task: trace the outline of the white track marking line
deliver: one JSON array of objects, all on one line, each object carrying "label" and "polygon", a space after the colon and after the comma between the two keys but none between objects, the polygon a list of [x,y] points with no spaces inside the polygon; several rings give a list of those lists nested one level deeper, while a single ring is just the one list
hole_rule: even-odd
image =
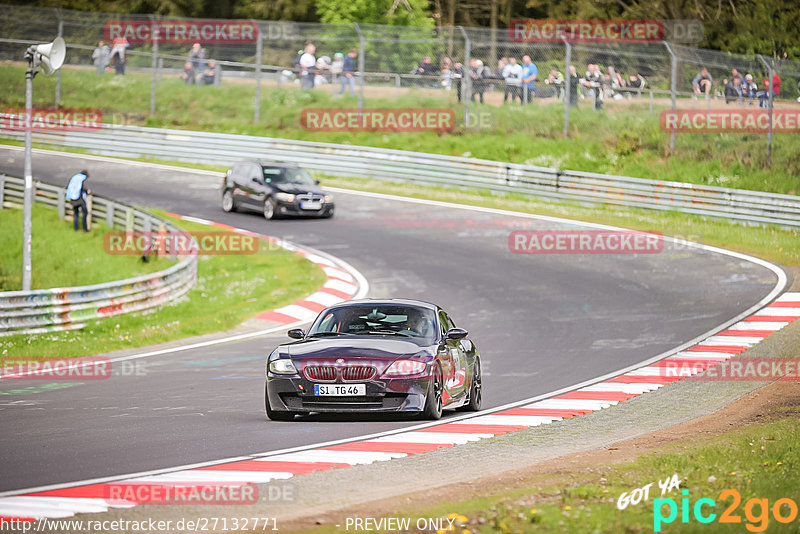
[{"label": "white track marking line", "polygon": [[786,292],[778,297],[775,301],[782,302],[800,302],[800,292]]},{"label": "white track marking line", "polygon": [[153,484],[158,483],[193,483],[202,484],[225,483],[237,484],[256,483],[264,483],[278,479],[287,479],[292,477],[293,473],[283,472],[228,471],[220,470],[184,470],[160,475],[132,478],[121,481],[120,484],[131,483]]},{"label": "white track marking line", "polygon": [[321,292],[317,292],[310,295],[304,299],[311,302],[315,302],[322,305],[327,307],[344,301],[344,299],[335,295],[329,293]]},{"label": "white track marking line", "polygon": [[479,441],[483,439],[494,437],[494,434],[486,433],[427,432],[421,431],[410,431],[410,432],[385,436],[369,440],[375,442],[402,443],[450,444],[457,445]]},{"label": "white track marking line", "polygon": [[575,410],[586,410],[593,411],[603,409],[618,404],[618,401],[607,401],[576,399],[558,399],[552,398],[540,401],[524,406],[526,408],[566,409]]},{"label": "white track marking line", "polygon": [[580,391],[597,392],[620,392],[628,394],[635,394],[637,395],[658,389],[664,386],[664,384],[647,383],[634,383],[630,384],[622,383],[600,383],[580,389]]},{"label": "white track marking line", "polygon": [[790,322],[774,322],[752,321],[742,321],[729,327],[728,330],[758,330],[777,331],[788,325]]},{"label": "white track marking line", "polygon": [[[26,509],[45,512],[46,513],[52,511],[62,511],[72,513],[91,513],[106,512],[110,506],[104,499],[71,498],[61,497],[37,496],[22,496],[18,497],[9,497],[0,499],[0,509],[9,508],[17,508],[21,511]],[[18,514],[24,516],[24,512]]]},{"label": "white track marking line", "polygon": [[311,321],[319,314],[316,312],[300,305],[295,304],[291,304],[274,310],[272,311],[290,316],[303,322],[303,323]]},{"label": "white track marking line", "polygon": [[276,461],[307,462],[320,462],[345,463],[353,465],[362,464],[368,464],[379,461],[386,461],[407,456],[407,453],[381,452],[349,451],[328,450],[324,448],[286,454],[270,457],[269,460]]},{"label": "white track marking line", "polygon": [[768,306],[758,311],[755,315],[778,316],[788,316],[800,318],[800,307],[793,307],[791,308],[775,306]]},{"label": "white track marking line", "polygon": [[704,352],[680,352],[667,358],[674,359],[702,360],[729,359],[736,356],[736,354],[728,353]]},{"label": "white track marking line", "polygon": [[472,419],[454,422],[454,424],[468,424],[491,425],[526,426],[537,426],[543,424],[548,424],[554,421],[558,421],[563,418],[555,416],[539,416],[513,415],[493,414],[480,416]]},{"label": "white track marking line", "polygon": [[348,294],[354,294],[358,287],[354,284],[346,282],[342,280],[334,279],[329,278],[327,282],[322,287],[333,289],[344,292]]},{"label": "white track marking line", "polygon": [[749,347],[761,342],[764,338],[762,337],[749,337],[735,336],[715,335],[705,339],[702,343],[703,345],[714,346],[734,346]]}]

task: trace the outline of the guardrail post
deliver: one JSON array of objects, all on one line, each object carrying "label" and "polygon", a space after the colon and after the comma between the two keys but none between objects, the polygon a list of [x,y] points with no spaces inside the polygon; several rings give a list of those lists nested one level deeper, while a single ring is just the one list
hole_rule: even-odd
[{"label": "guardrail post", "polygon": [[464,122],[465,128],[469,123],[469,105],[471,94],[470,58],[471,54],[471,42],[463,26],[458,26],[459,29],[465,41],[465,60],[462,69],[462,101],[465,105],[464,118]]},{"label": "guardrail post", "polygon": [[761,62],[767,67],[769,84],[768,87],[768,114],[769,118],[768,122],[767,143],[767,152],[765,164],[767,168],[771,168],[772,150],[773,124],[773,77],[774,75],[772,66],[760,53],[758,56]]},{"label": "guardrail post", "polygon": [[[55,108],[58,109],[60,105],[61,83],[61,71],[60,67],[57,71],[55,93]],[[54,11],[58,20],[58,37],[63,37],[63,21],[59,9],[55,7]]]},{"label": "guardrail post", "polygon": [[128,207],[126,209],[126,217],[125,228],[126,232],[130,233],[134,231],[134,214],[132,208]]},{"label": "guardrail post", "polygon": [[151,22],[151,35],[154,35],[151,64],[152,72],[151,90],[150,101],[150,110],[149,115],[152,116],[155,114],[156,106],[156,92],[158,76],[158,46],[157,33],[155,30],[155,19],[153,15],[149,15]]},{"label": "guardrail post", "polygon": [[[676,93],[677,71],[677,57],[667,41],[663,41],[664,45],[671,57],[671,82],[670,86],[671,98],[671,109],[674,114],[676,111]],[[674,152],[675,144],[675,129],[672,127],[670,135],[670,153]]]},{"label": "guardrail post", "polygon": [[262,62],[262,49],[263,45],[262,40],[261,27],[259,24],[258,27],[256,49],[256,61],[255,80],[256,86],[254,112],[254,123],[258,123],[260,119],[261,82]]},{"label": "guardrail post", "polygon": [[110,229],[114,229],[114,202],[107,200],[105,204],[106,206],[106,224]]},{"label": "guardrail post", "polygon": [[571,46],[564,35],[561,39],[564,41],[566,49],[565,60],[565,85],[564,83],[565,90],[563,99],[564,101],[564,119],[563,134],[566,138],[568,136],[570,121],[570,112],[572,84],[572,77],[570,72],[571,54]]},{"label": "guardrail post", "polygon": [[143,222],[143,231],[146,233],[150,233],[152,230],[152,221],[151,217],[147,216],[145,216]]},{"label": "guardrail post", "polygon": [[359,115],[361,115],[363,111],[364,88],[365,80],[365,41],[364,36],[358,24],[354,22],[353,25],[358,35],[359,41],[359,90],[358,103]]},{"label": "guardrail post", "polygon": [[60,189],[58,194],[57,203],[58,216],[59,220],[63,220],[65,216],[66,209],[65,196]]},{"label": "guardrail post", "polygon": [[3,208],[4,198],[4,195],[5,175],[0,175],[0,210],[4,209]]}]

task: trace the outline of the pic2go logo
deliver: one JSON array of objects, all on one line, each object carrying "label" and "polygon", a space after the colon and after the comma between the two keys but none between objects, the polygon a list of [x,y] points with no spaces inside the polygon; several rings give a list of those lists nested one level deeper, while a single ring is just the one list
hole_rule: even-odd
[{"label": "pic2go logo", "polygon": [[[764,532],[769,525],[770,511],[773,518],[780,523],[786,524],[795,520],[798,515],[798,506],[792,499],[784,498],[776,500],[770,509],[768,498],[751,498],[744,504],[744,512],[747,522],[746,529],[751,532]],[[689,504],[688,490],[684,489],[680,507],[681,523],[688,524],[690,520],[690,511],[697,522],[704,524],[712,523],[717,519],[717,515],[711,511],[717,506],[717,502],[709,498],[702,498],[696,501],[693,506]],[[655,498],[653,522],[654,532],[661,532],[663,524],[671,524],[677,519],[679,508],[675,500],[671,498]],[[733,501],[719,517],[718,522],[738,524],[743,522],[741,516],[734,514],[742,501],[739,491],[734,489],[727,489],[720,493],[719,500],[724,501],[731,497]],[[664,516],[665,506],[668,511],[668,515]]]}]

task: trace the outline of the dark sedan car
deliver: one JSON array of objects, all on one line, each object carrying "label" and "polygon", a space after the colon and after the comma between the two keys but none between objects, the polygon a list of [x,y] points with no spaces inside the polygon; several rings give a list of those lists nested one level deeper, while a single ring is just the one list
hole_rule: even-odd
[{"label": "dark sedan car", "polygon": [[444,407],[479,411],[481,403],[481,369],[479,353],[465,330],[456,327],[445,311],[433,304],[418,300],[361,300],[342,303],[322,310],[307,333],[299,329],[289,330],[289,336],[298,340],[276,347],[267,360],[265,402],[267,416],[274,420],[286,420],[312,412],[419,412],[427,419],[440,419]]},{"label": "dark sedan car", "polygon": [[222,209],[227,212],[243,208],[260,211],[268,220],[281,216],[308,216],[328,218],[333,216],[334,212],[333,198],[319,187],[319,182],[314,180],[307,171],[293,164],[262,161],[244,161],[236,164],[228,170],[222,184]]}]

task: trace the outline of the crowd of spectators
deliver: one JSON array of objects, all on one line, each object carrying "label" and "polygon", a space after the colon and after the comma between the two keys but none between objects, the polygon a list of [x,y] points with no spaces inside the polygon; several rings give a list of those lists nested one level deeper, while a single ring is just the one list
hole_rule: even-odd
[{"label": "crowd of spectators", "polygon": [[[748,106],[753,106],[756,98],[759,102],[759,107],[766,107],[769,100],[770,90],[770,80],[766,77],[762,82],[762,88],[755,82],[752,74],[748,73],[743,76],[737,69],[733,67],[730,77],[722,80],[721,89],[716,90],[715,97],[724,98],[726,105],[735,102],[742,106],[747,102]],[[700,95],[705,95],[707,99],[712,97],[714,82],[707,68],[703,67],[692,80],[693,94],[695,99]],[[777,72],[773,72],[772,83],[772,94],[773,98],[777,97],[780,93],[781,79]]]},{"label": "crowd of spectators", "polygon": [[302,89],[309,90],[326,85],[338,86],[339,88],[336,94],[343,94],[348,88],[351,95],[355,93],[355,85],[356,59],[359,51],[352,47],[346,54],[342,52],[335,52],[333,58],[327,55],[316,57],[316,45],[309,41],[303,49],[298,51],[292,69],[283,70],[280,74],[281,80],[299,83]]}]

